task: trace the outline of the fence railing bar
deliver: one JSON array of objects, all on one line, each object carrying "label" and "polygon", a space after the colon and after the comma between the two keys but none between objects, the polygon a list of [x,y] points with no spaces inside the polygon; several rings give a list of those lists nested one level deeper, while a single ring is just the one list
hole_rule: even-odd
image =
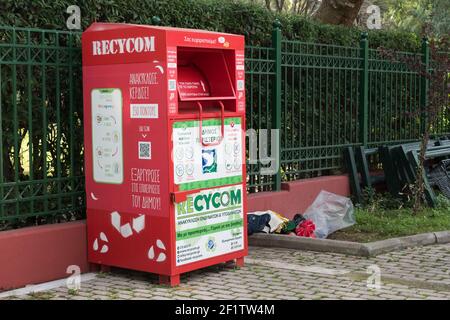
[{"label": "fence railing bar", "polygon": [[[44,183],[43,192],[46,196],[48,186],[47,181],[47,132],[48,128],[47,115],[47,109],[46,76],[46,69],[45,64],[42,68],[41,96],[42,120],[42,158],[43,156],[42,163],[43,163],[42,167],[42,171]],[[45,61],[46,57],[45,50],[42,50],[41,55],[41,60]],[[48,199],[46,199],[44,203],[44,210],[48,212]],[[41,34],[41,40],[43,44],[45,41],[45,34],[43,31]]]},{"label": "fence railing bar", "polygon": [[[74,129],[74,96],[73,92],[74,88],[73,77],[73,64],[70,64],[69,67],[69,124],[69,149],[70,161],[69,176],[73,177],[74,175],[75,158],[74,151],[74,140],[75,136]],[[73,47],[73,35],[70,35],[69,40],[69,47]],[[69,53],[69,61],[73,61],[72,49]],[[71,190],[74,191],[74,181],[72,178],[71,183]],[[75,204],[75,196],[72,196],[72,206],[76,205]]]},{"label": "fence railing bar", "polygon": [[[31,65],[27,65],[27,91],[28,113],[28,142],[29,146],[28,151],[29,173],[29,181],[34,180],[34,174],[33,143],[33,112],[32,108],[33,102],[32,97],[33,99],[32,92],[32,70]],[[34,201],[31,202],[30,212],[34,212],[35,207],[34,206]],[[32,58],[31,57],[31,47],[28,48],[28,59]],[[34,195],[34,186],[30,184],[31,192]],[[30,41],[30,31],[27,32],[28,41]]]},{"label": "fence railing bar", "polygon": [[[11,97],[12,101],[13,127],[13,139],[14,151],[13,155],[14,167],[14,180],[17,181],[19,180],[19,151],[18,136],[19,132],[18,127],[18,121],[17,98],[17,67],[14,63],[12,66],[12,92]],[[16,47],[13,47],[13,60],[15,61],[17,57]],[[15,208],[16,215],[19,215],[20,210],[17,202]],[[17,43],[16,42],[16,33],[17,32],[13,31],[13,44]],[[14,191],[16,197],[18,197],[19,193],[18,189],[16,187]]]}]

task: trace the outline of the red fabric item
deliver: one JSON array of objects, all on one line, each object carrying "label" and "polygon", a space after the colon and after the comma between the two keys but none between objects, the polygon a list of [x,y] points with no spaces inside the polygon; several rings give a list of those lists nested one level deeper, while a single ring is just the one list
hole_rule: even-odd
[{"label": "red fabric item", "polygon": [[302,221],[297,227],[296,226],[295,232],[297,236],[306,237],[315,238],[315,234],[314,233],[315,229],[315,225],[312,220],[308,220],[310,219]]}]

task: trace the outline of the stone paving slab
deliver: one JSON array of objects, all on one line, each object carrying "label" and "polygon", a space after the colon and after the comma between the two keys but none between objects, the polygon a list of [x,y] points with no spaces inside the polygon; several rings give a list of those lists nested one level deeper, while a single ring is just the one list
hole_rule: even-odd
[{"label": "stone paving slab", "polygon": [[[75,291],[60,287],[49,291],[32,293],[16,297],[9,297],[9,299],[48,299],[55,300],[66,299],[73,300],[96,299],[104,300],[115,299],[281,299],[443,299],[450,300],[450,243],[423,247],[417,247],[389,253],[369,258],[330,253],[323,253],[288,249],[251,247],[249,251],[248,263],[242,268],[235,268],[231,265],[224,264],[207,268],[182,275],[180,286],[172,288],[159,285],[155,275],[118,269],[108,273],[100,273],[94,279],[81,283],[81,290]],[[367,273],[368,266],[372,270],[380,270],[381,286],[377,288],[373,286],[374,282],[368,288],[368,276],[372,280],[377,278],[372,272]]]},{"label": "stone paving slab", "polygon": [[399,251],[392,252],[370,258],[362,257],[347,256],[339,254],[327,253],[321,253],[309,251],[296,251],[284,249],[270,248],[259,248],[253,251],[252,258],[259,259],[281,261],[288,263],[298,263],[301,265],[313,265],[317,267],[365,272],[367,268],[372,265],[377,265],[383,274],[393,276],[404,279],[413,279],[450,285],[450,244],[444,244],[442,245],[436,245],[410,248]]}]

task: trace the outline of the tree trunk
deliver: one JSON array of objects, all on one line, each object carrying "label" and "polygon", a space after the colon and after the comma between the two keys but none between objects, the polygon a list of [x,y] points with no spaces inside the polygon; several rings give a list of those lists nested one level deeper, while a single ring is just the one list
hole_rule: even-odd
[{"label": "tree trunk", "polygon": [[298,1],[300,0],[292,0],[291,8],[291,12],[292,14],[296,14],[298,11],[297,12]]},{"label": "tree trunk", "polygon": [[364,0],[323,0],[321,5],[317,11],[314,17],[319,21],[329,24],[351,26],[354,22],[357,17]]},{"label": "tree trunk", "polygon": [[284,7],[284,4],[285,0],[277,0],[275,1],[276,7],[276,11],[280,13],[280,11],[281,13]]},{"label": "tree trunk", "polygon": [[427,147],[429,140],[430,124],[427,124],[427,126],[421,140],[420,149],[418,159],[418,166],[416,174],[417,176],[416,181],[414,186],[413,199],[413,213],[416,214],[422,207],[422,203],[424,192],[424,178],[425,170],[424,166],[425,160],[425,155]]}]

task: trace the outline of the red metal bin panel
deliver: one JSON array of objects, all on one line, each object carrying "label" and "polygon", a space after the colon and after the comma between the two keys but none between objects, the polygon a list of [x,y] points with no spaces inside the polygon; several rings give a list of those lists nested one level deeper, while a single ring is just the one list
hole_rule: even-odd
[{"label": "red metal bin panel", "polygon": [[[242,76],[240,69],[244,59],[239,57],[244,48],[243,37],[195,30],[116,24],[93,24],[83,35],[83,61],[85,160],[89,262],[152,272],[165,276],[160,279],[172,284],[179,282],[179,273],[237,258],[240,265],[247,252],[245,202],[245,129],[244,109],[238,107],[243,96],[236,96]],[[220,199],[216,195],[211,205],[226,206],[228,197],[232,196],[234,205],[240,208],[240,218],[235,215],[230,226],[227,221],[218,221],[212,233],[217,241],[222,241],[223,237],[215,230],[239,229],[242,234],[242,241],[232,249],[225,248],[227,244],[208,239],[205,245],[210,244],[201,258],[181,262],[177,250],[177,241],[205,241],[204,237],[196,239],[187,231],[196,228],[186,222],[186,230],[177,229],[177,203],[172,202],[179,188],[174,183],[174,168],[172,160],[172,124],[174,119],[198,122],[202,114],[206,122],[218,116],[222,124],[222,137],[226,119],[236,117],[241,119],[241,180],[213,183],[204,188],[198,186],[190,189],[193,194],[201,195],[204,200],[218,190],[224,195]],[[222,85],[218,76],[211,69],[213,64],[197,63],[191,70],[180,65],[177,56],[181,47],[202,48],[223,59],[227,78]],[[177,94],[177,90],[193,99],[186,106]],[[203,101],[204,113],[198,113],[196,96]],[[214,112],[213,104],[222,106],[221,113]],[[212,145],[206,146],[202,143],[200,149],[212,150]],[[196,214],[205,215],[210,214],[201,210]]]}]

